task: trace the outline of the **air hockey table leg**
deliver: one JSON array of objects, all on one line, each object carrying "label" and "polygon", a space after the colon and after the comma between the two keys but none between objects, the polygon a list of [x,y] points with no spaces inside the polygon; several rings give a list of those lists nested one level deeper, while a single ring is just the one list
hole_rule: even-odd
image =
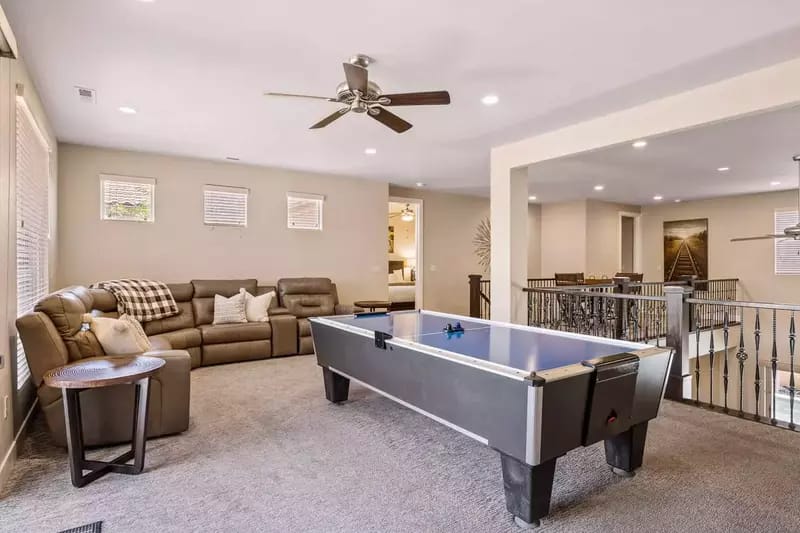
[{"label": "air hockey table leg", "polygon": [[610,438],[604,441],[606,460],[614,473],[624,477],[632,477],[637,469],[642,465],[648,424],[646,421],[641,423],[633,425],[626,431]]},{"label": "air hockey table leg", "polygon": [[540,526],[540,519],[546,516],[549,512],[556,462],[555,458],[535,466],[529,465],[501,452],[501,462],[506,503],[508,511],[514,516],[514,520],[520,527],[528,529]]}]

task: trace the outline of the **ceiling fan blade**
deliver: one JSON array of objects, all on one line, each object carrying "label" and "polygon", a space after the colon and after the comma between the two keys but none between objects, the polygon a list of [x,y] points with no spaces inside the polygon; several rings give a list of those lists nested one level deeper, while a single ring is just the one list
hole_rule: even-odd
[{"label": "ceiling fan blade", "polygon": [[374,107],[373,109],[378,112],[374,114],[372,112],[368,113],[370,117],[384,124],[398,133],[402,133],[410,129],[413,125],[396,115],[385,109],[378,107]]},{"label": "ceiling fan blade", "polygon": [[733,238],[729,241],[734,242],[749,241],[758,240],[771,239],[784,238],[788,237],[784,234],[773,234],[769,235],[766,235],[751,237]]},{"label": "ceiling fan blade", "polygon": [[349,107],[340,109],[311,126],[309,129],[319,129],[324,127],[328,125],[342,116],[348,113],[350,111]]},{"label": "ceiling fan blade", "polygon": [[[431,91],[427,92],[419,92],[381,95],[381,105],[390,106],[425,105],[446,105],[451,103],[450,96],[448,91]],[[382,102],[384,98],[388,99],[387,103]]]},{"label": "ceiling fan blade", "polygon": [[368,82],[368,72],[366,68],[349,63],[343,63],[347,84],[351,91],[358,91],[363,95],[367,94]]},{"label": "ceiling fan blade", "polygon": [[328,101],[333,102],[338,102],[337,98],[332,98],[317,96],[306,95],[285,93],[271,92],[265,92],[263,96],[270,96],[289,97],[298,98],[315,99]]}]

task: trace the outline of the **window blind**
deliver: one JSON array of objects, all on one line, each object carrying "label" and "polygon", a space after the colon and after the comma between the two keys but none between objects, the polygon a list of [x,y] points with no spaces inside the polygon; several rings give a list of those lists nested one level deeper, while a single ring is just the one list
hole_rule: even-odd
[{"label": "window blind", "polygon": [[322,230],[324,196],[312,194],[289,192],[287,198],[288,228],[293,229]]},{"label": "window blind", "polygon": [[[17,312],[18,316],[32,311],[36,302],[49,293],[48,271],[49,225],[49,148],[45,139],[34,120],[24,100],[19,96],[16,105],[16,153],[15,166],[16,188],[16,256]],[[16,384],[18,389],[22,388],[30,377],[30,373],[21,341],[17,335],[16,357],[17,363]]]},{"label": "window blind", "polygon": [[[791,239],[775,239],[774,247],[775,269],[775,274],[794,275],[800,275],[800,241]],[[775,234],[783,233],[784,229],[798,223],[798,212],[795,210],[780,210],[775,212]]]},{"label": "window blind", "polygon": [[154,204],[155,180],[150,178],[142,178],[108,175],[101,175],[101,219],[108,220],[154,222]]},{"label": "window blind", "polygon": [[205,185],[203,189],[204,199],[204,223],[208,225],[217,225],[247,227],[247,210],[249,190],[247,188]]}]

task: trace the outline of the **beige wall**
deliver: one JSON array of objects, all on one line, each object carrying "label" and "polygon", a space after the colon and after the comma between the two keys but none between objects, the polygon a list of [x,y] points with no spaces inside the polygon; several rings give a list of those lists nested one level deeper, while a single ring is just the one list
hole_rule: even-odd
[{"label": "beige wall", "polygon": [[[13,466],[16,455],[14,440],[16,431],[28,413],[31,388],[24,389],[28,394],[23,397],[18,395],[12,377],[12,359],[16,352],[16,341],[14,323],[16,318],[15,227],[15,157],[16,89],[18,84],[22,85],[24,97],[38,124],[47,138],[52,149],[50,189],[51,250],[49,256],[51,281],[57,265],[55,245],[58,227],[56,223],[57,153],[56,141],[32,81],[28,75],[23,62],[0,58],[0,264],[4,265],[4,275],[0,277],[0,301],[6,304],[0,311],[0,352],[4,361],[0,369],[0,492]],[[12,408],[8,418],[2,418],[3,399],[6,395],[10,398]]]},{"label": "beige wall", "polygon": [[541,210],[541,273],[543,277],[552,277],[555,272],[581,272],[586,270],[587,253],[586,244],[587,234],[586,201],[577,201],[553,204],[543,204]]},{"label": "beige wall", "polygon": [[542,277],[541,271],[542,233],[542,206],[538,204],[529,204],[529,225],[528,234],[529,238],[528,247],[528,278],[534,278]]},{"label": "beige wall", "polygon": [[[387,185],[381,182],[168,156],[103,149],[66,144],[61,146],[59,166],[62,185],[59,201],[61,227],[59,285],[84,284],[99,280],[130,276],[152,278],[169,282],[203,278],[254,277],[271,284],[281,277],[304,276],[326,276],[336,281],[343,303],[362,298],[385,298],[388,292],[386,282],[386,243]],[[156,178],[155,223],[104,221],[100,220],[99,173]],[[205,183],[249,188],[248,226],[243,228],[205,226],[202,221],[202,187]],[[286,221],[286,194],[291,191],[325,195],[323,231],[289,230]]]},{"label": "beige wall", "polygon": [[590,200],[587,204],[586,233],[587,238],[586,247],[586,260],[585,275],[599,277],[612,276],[620,270],[620,229],[619,212],[639,213],[641,209],[637,206]]},{"label": "beige wall", "polygon": [[642,207],[643,259],[645,278],[652,280],[663,280],[663,221],[708,218],[709,224],[709,278],[737,277],[742,281],[739,299],[785,303],[800,303],[800,276],[774,275],[774,246],[771,240],[731,243],[730,238],[774,233],[774,213],[776,209],[796,208],[797,199],[795,190],[778,192],[738,196],[655,206]]}]

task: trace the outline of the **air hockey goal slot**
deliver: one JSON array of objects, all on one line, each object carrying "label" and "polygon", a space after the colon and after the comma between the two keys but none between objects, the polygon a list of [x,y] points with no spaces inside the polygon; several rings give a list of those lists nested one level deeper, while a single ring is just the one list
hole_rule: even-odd
[{"label": "air hockey goal slot", "polygon": [[639,358],[632,354],[621,354],[585,361],[583,364],[594,369],[585,420],[583,444],[585,446],[606,439],[629,429],[632,423],[632,411],[639,365]]}]

